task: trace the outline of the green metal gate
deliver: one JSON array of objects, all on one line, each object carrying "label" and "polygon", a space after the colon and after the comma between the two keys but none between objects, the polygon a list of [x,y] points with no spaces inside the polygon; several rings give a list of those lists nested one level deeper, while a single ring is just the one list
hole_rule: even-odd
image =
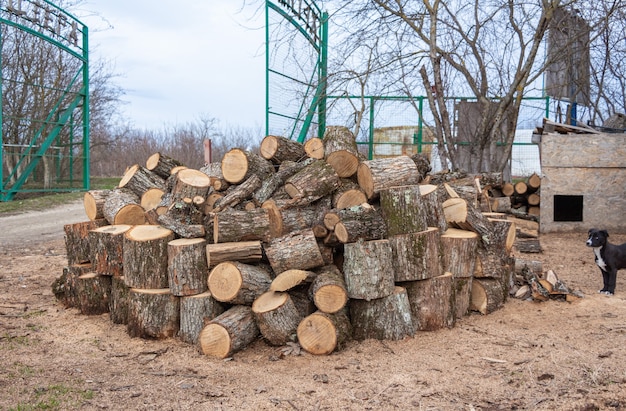
[{"label": "green metal gate", "polygon": [[88,29],[86,25],[66,11],[46,0],[9,0],[0,2],[0,49],[1,53],[0,112],[0,130],[2,137],[0,148],[0,158],[2,162],[0,169],[0,201],[10,201],[19,193],[89,190],[89,108]]}]

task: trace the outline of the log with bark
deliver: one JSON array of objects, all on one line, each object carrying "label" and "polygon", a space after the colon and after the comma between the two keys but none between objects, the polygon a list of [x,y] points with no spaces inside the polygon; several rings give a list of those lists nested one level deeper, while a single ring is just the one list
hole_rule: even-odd
[{"label": "log with bark", "polygon": [[424,206],[422,192],[419,185],[412,185],[410,186],[400,186],[387,188],[380,191],[380,206],[383,219],[386,221],[387,231],[386,235],[390,237],[400,234],[405,234],[421,232],[427,229],[427,213],[429,210]]},{"label": "log with bark", "polygon": [[358,150],[355,138],[353,134],[347,127],[341,126],[327,126],[323,139],[324,147],[325,161],[332,166],[335,171],[340,178],[347,178],[353,176],[357,171],[360,156]]},{"label": "log with bark", "polygon": [[179,331],[177,336],[183,341],[194,345],[198,343],[198,336],[206,324],[224,312],[224,308],[222,304],[213,298],[210,292],[207,291],[200,294],[185,296],[180,299],[180,320]]},{"label": "log with bark", "polygon": [[132,288],[153,289],[168,288],[167,246],[170,241],[174,240],[174,234],[172,231],[160,226],[142,225],[138,225],[127,231],[124,235],[123,248],[124,276],[126,284]]},{"label": "log with bark", "polygon": [[83,197],[83,204],[87,217],[92,221],[104,218],[104,212],[103,210],[105,201],[107,197],[112,191],[108,189],[102,189],[100,190],[88,190]]},{"label": "log with bark", "polygon": [[352,327],[348,317],[344,310],[331,314],[318,311],[305,317],[300,323],[297,328],[297,335],[298,341],[303,349],[308,352],[315,355],[327,355],[341,348],[352,336]]},{"label": "log with bark", "polygon": [[99,275],[99,274],[91,272],[80,275],[77,279],[77,287],[78,307],[82,315],[98,315],[109,312],[109,304],[112,280],[110,276]]},{"label": "log with bark", "polygon": [[267,242],[272,238],[272,229],[268,211],[264,209],[255,209],[250,211],[228,210],[218,213],[213,213],[207,216],[205,220],[205,228],[208,234],[213,232],[213,243],[224,243],[242,241],[253,241],[257,240]]},{"label": "log with bark", "polygon": [[299,269],[306,270],[322,266],[325,264],[324,260],[322,256],[315,236],[311,229],[293,232],[281,237],[273,239],[265,246],[265,253],[275,274],[279,274],[290,269]]},{"label": "log with bark", "polygon": [[103,209],[103,214],[109,224],[114,225],[118,224],[139,225],[144,224],[146,220],[143,207],[140,204],[140,197],[128,190],[124,189],[114,189],[107,197]]},{"label": "log with bark", "polygon": [[420,180],[420,176],[416,165],[410,157],[406,156],[398,156],[364,161],[359,164],[357,172],[358,183],[369,199],[375,198],[381,190],[396,186],[418,184]]},{"label": "log with bark", "polygon": [[378,210],[367,203],[362,204],[362,205],[343,210],[339,210],[338,215],[340,219],[333,227],[337,239],[342,243],[351,243],[360,240],[377,240],[385,238],[388,230],[386,221]]},{"label": "log with bark", "polygon": [[442,274],[441,256],[447,252],[441,249],[440,244],[440,236],[438,228],[431,227],[421,232],[406,234],[400,234],[392,236],[388,239],[392,252],[392,260],[394,276],[394,281],[399,282],[421,280],[438,276]]},{"label": "log with bark", "polygon": [[369,300],[386,297],[393,293],[395,285],[394,281],[393,254],[391,246],[388,240],[365,241],[361,240],[357,242],[344,245],[344,257],[343,270],[349,298]]},{"label": "log with bark", "polygon": [[167,246],[168,260],[168,282],[171,293],[176,296],[186,296],[200,294],[208,290],[207,280],[208,278],[208,268],[206,252],[206,241],[201,238],[188,239],[182,238],[170,241]]},{"label": "log with bark", "polygon": [[286,161],[300,161],[307,156],[304,146],[300,143],[282,136],[268,135],[262,139],[260,147],[260,153],[262,157],[276,164],[280,164]]},{"label": "log with bark", "polygon": [[243,349],[258,337],[260,332],[253,315],[251,307],[240,305],[235,305],[212,320],[203,328],[198,337],[198,341],[201,351],[206,355],[221,358],[226,358]]},{"label": "log with bark", "polygon": [[115,324],[122,324],[127,325],[129,317],[129,302],[130,288],[125,284],[123,276],[113,276],[111,279],[111,291],[109,301],[109,319]]},{"label": "log with bark", "polygon": [[489,314],[501,308],[505,301],[505,294],[508,294],[503,288],[502,282],[496,278],[474,278],[472,282],[471,300],[470,307],[471,311],[476,311],[484,315]]},{"label": "log with bark", "polygon": [[174,201],[177,200],[182,200],[185,198],[190,198],[192,199],[198,196],[204,198],[208,197],[209,190],[211,187],[211,178],[204,173],[198,170],[189,168],[186,168],[175,174],[173,186],[171,193]]},{"label": "log with bark", "polygon": [[251,305],[255,299],[268,290],[272,280],[270,273],[262,266],[246,264],[233,261],[228,261],[216,265],[211,271],[208,277],[208,289],[216,300],[232,304],[240,304]]},{"label": "log with bark", "polygon": [[268,290],[279,292],[288,291],[305,283],[311,283],[317,274],[311,271],[295,269],[289,269],[277,275],[272,281]]},{"label": "log with bark", "polygon": [[364,192],[357,183],[349,179],[341,179],[339,187],[332,196],[332,207],[335,209],[343,209],[361,205],[368,202],[367,197]]},{"label": "log with bark", "polygon": [[257,298],[252,305],[252,311],[261,334],[270,345],[278,346],[295,341],[297,328],[303,317],[292,300],[289,294],[285,292],[268,291]]},{"label": "log with bark", "polygon": [[442,233],[440,238],[443,252],[442,255],[442,264],[443,272],[449,272],[453,274],[454,278],[469,278],[473,276],[475,269],[477,254],[477,249],[479,240],[476,232],[451,228]]},{"label": "log with bark", "polygon": [[153,172],[138,164],[135,164],[127,169],[117,187],[127,189],[140,198],[149,188],[157,188],[165,191],[166,187],[165,180]]},{"label": "log with bark", "polygon": [[79,307],[78,292],[78,287],[77,283],[80,276],[91,271],[91,263],[83,263],[81,264],[76,264],[64,267],[61,276],[54,281],[52,285],[52,290],[55,298],[67,308]]},{"label": "log with bark", "polygon": [[444,328],[453,327],[456,319],[456,313],[454,307],[453,278],[452,274],[447,272],[439,276],[423,280],[400,283],[400,285],[406,288],[411,309],[413,323],[415,330],[428,331],[432,331]]},{"label": "log with bark", "polygon": [[169,288],[155,289],[145,289],[131,288],[129,294],[129,311],[127,329],[128,333],[132,338],[137,337],[147,339],[163,339],[175,337],[179,329],[180,307],[179,298],[171,294]]},{"label": "log with bark", "polygon": [[312,163],[287,179],[284,185],[285,190],[292,199],[307,199],[308,202],[312,202],[332,193],[339,187],[340,181],[338,176],[334,169],[326,162],[319,160]]},{"label": "log with bark", "polygon": [[154,209],[160,205],[163,197],[165,194],[165,190],[158,188],[150,188],[140,196],[140,204],[142,208],[146,211]]},{"label": "log with bark", "polygon": [[317,270],[310,287],[309,292],[312,300],[318,310],[328,313],[335,313],[343,309],[347,304],[349,299],[344,278],[340,270],[334,265],[327,265]]},{"label": "log with bark", "polygon": [[103,219],[99,219],[97,220],[75,223],[64,225],[64,238],[68,264],[72,265],[90,262],[91,260],[91,252],[89,238],[89,232],[94,229],[107,225],[107,221]]},{"label": "log with bark", "polygon": [[481,212],[462,198],[450,198],[442,203],[447,222],[451,227],[473,231],[478,233],[482,242],[488,245],[493,242],[492,236],[493,234],[492,224]]},{"label": "log with bark", "polygon": [[211,244],[207,244],[206,249],[207,262],[209,267],[214,267],[222,262],[231,261],[237,261],[243,263],[259,263],[263,257],[263,252],[261,242],[257,240],[255,241],[246,241]]},{"label": "log with bark", "polygon": [[172,173],[172,170],[175,168],[183,165],[181,162],[167,155],[158,152],[151,155],[146,161],[146,168],[165,180],[169,178]]},{"label": "log with bark", "polygon": [[313,137],[304,143],[304,148],[307,155],[311,158],[319,160],[324,159],[325,155],[324,148],[324,144],[323,140],[317,137]]},{"label": "log with bark", "polygon": [[314,159],[309,158],[299,162],[286,163],[281,166],[278,171],[263,181],[261,186],[254,193],[252,197],[255,203],[260,206],[265,202],[270,199],[277,190],[284,185],[284,184],[289,178],[314,162]]},{"label": "log with bark", "polygon": [[437,189],[437,186],[429,184],[423,184],[419,186],[422,197],[422,203],[425,209],[426,219],[426,225],[429,227],[438,227],[441,233],[445,232],[448,228],[448,226],[442,204],[443,200],[441,200]]},{"label": "log with bark", "polygon": [[350,306],[350,318],[355,327],[353,327],[353,337],[357,340],[362,340],[370,338],[381,340],[400,340],[408,336],[413,336],[416,332],[413,324],[410,305],[406,289],[402,287],[396,286],[393,293],[386,297],[369,300],[352,300]]},{"label": "log with bark", "polygon": [[219,199],[214,203],[212,212],[216,213],[224,210],[229,207],[233,207],[250,198],[255,191],[261,187],[262,182],[258,175],[252,175],[242,183],[236,186],[233,190],[229,192],[223,197]]},{"label": "log with bark", "polygon": [[89,233],[90,257],[93,271],[102,275],[118,276],[123,276],[123,246],[124,234],[133,227],[129,225],[109,225],[93,229]]},{"label": "log with bark", "polygon": [[270,177],[275,172],[274,167],[271,162],[263,158],[258,154],[237,148],[233,148],[226,153],[223,158],[221,163],[221,167],[223,178],[228,182],[232,184],[238,184],[244,181],[253,175],[257,175],[262,181]]}]

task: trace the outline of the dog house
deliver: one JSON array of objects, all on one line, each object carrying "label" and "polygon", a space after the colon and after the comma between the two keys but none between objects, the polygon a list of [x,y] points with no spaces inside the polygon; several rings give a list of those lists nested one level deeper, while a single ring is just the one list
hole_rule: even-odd
[{"label": "dog house", "polygon": [[564,134],[544,129],[540,142],[540,151],[542,175],[541,190],[541,209],[540,232],[586,231],[591,227],[604,228],[612,232],[626,233],[626,134],[618,134],[593,132]]}]

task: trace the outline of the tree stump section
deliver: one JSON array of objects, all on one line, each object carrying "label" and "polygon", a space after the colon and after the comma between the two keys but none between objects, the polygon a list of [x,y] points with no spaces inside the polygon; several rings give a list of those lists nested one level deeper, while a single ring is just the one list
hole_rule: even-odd
[{"label": "tree stump section", "polygon": [[115,324],[122,324],[127,325],[129,317],[129,302],[130,288],[125,284],[123,276],[113,276],[111,279],[111,292],[109,302],[109,316],[111,321]]},{"label": "tree stump section", "polygon": [[71,265],[86,263],[91,261],[91,254],[89,238],[89,232],[99,227],[107,225],[107,221],[102,219],[92,221],[82,222],[64,225],[64,231],[65,235],[64,239],[67,256],[68,264]]},{"label": "tree stump section", "polygon": [[147,211],[157,208],[160,204],[164,195],[165,195],[165,191],[161,189],[157,188],[150,188],[140,196],[140,204],[143,209]]},{"label": "tree stump section", "polygon": [[172,174],[172,170],[177,167],[182,166],[182,163],[175,159],[158,152],[153,154],[147,159],[146,164],[146,168],[165,180],[169,178]]},{"label": "tree stump section", "polygon": [[350,316],[353,326],[353,337],[357,340],[364,340],[370,338],[381,340],[400,340],[408,336],[413,336],[415,333],[411,313],[411,308],[406,289],[402,287],[396,286],[393,293],[386,297],[369,301],[363,300],[352,300],[350,306]]},{"label": "tree stump section", "polygon": [[447,222],[451,227],[473,231],[479,234],[482,242],[488,245],[492,243],[492,238],[493,230],[491,222],[484,216],[477,209],[462,198],[450,198],[442,203]]},{"label": "tree stump section", "polygon": [[455,322],[455,317],[453,287],[453,277],[451,273],[446,273],[437,277],[424,280],[402,283],[400,284],[407,289],[411,309],[412,317],[415,330],[426,331],[432,331],[453,326]]},{"label": "tree stump section", "polygon": [[438,227],[441,234],[447,230],[448,226],[443,208],[438,193],[437,186],[425,184],[426,185],[419,185],[422,196],[422,203],[425,209],[426,219],[426,223],[428,227]]},{"label": "tree stump section", "polygon": [[146,220],[143,207],[140,204],[140,198],[136,195],[128,190],[122,189],[114,189],[106,199],[103,208],[104,215],[109,224],[114,225],[122,224],[135,225],[139,225],[144,224]]},{"label": "tree stump section", "polygon": [[443,272],[451,272],[455,278],[467,278],[473,276],[475,268],[479,238],[476,232],[451,228],[443,233],[440,238],[443,252],[442,255],[442,264]]},{"label": "tree stump section", "polygon": [[212,320],[209,324],[205,326],[199,334],[198,341],[202,352],[207,355],[219,358],[226,358],[243,349],[256,339],[260,332],[257,326],[252,313],[251,307],[238,305],[231,308]]},{"label": "tree stump section", "polygon": [[431,227],[426,230],[418,233],[402,234],[393,236],[388,239],[392,252],[392,258],[394,277],[395,282],[422,280],[439,276],[442,274],[441,260],[441,256],[446,253],[440,247],[440,237],[438,228]]},{"label": "tree stump section", "polygon": [[92,268],[97,274],[115,276],[119,277],[123,275],[123,250],[124,234],[133,227],[129,225],[110,225],[94,229],[89,232],[90,253],[91,257]]},{"label": "tree stump section", "polygon": [[168,269],[167,246],[170,241],[174,240],[174,234],[172,231],[159,226],[140,225],[132,228],[125,233],[123,247],[124,274],[126,285],[132,288],[153,289],[168,288]]},{"label": "tree stump section", "polygon": [[271,162],[256,154],[237,148],[228,151],[224,156],[221,163],[221,167],[223,178],[228,182],[232,184],[238,184],[242,182],[253,175],[257,175],[262,181],[271,177],[274,173],[274,167]]},{"label": "tree stump section", "polygon": [[385,219],[381,216],[380,212],[370,205],[366,203],[362,205],[338,211],[339,220],[334,226],[334,234],[341,243],[350,243],[359,240],[369,241],[382,239],[386,237],[387,227]]},{"label": "tree stump section", "polygon": [[469,314],[471,305],[472,287],[473,277],[460,277],[458,278],[454,278],[453,282],[454,292],[454,307],[455,319],[459,319]]},{"label": "tree stump section", "polygon": [[209,267],[213,267],[225,261],[237,261],[243,263],[255,263],[261,261],[263,254],[261,242],[257,240],[258,241],[247,241],[212,244],[207,244],[206,248],[207,262]]},{"label": "tree stump section", "polygon": [[344,310],[334,314],[323,313],[319,310],[303,319],[297,327],[297,335],[298,341],[303,349],[308,352],[315,355],[327,355],[341,348],[343,344],[351,338],[352,328],[349,320]]},{"label": "tree stump section", "polygon": [[[271,239],[271,225],[268,211],[264,209],[256,209],[248,211],[227,210],[220,213],[214,213],[206,218],[212,220],[213,243],[225,243],[241,241],[261,241],[266,242]],[[211,232],[207,226],[205,221],[205,227],[207,232]]]},{"label": "tree stump section", "polygon": [[138,197],[140,198],[149,188],[157,188],[165,191],[166,189],[165,180],[143,166],[136,164],[127,169],[119,183],[118,187],[122,189],[128,189]]},{"label": "tree stump section", "polygon": [[286,161],[292,161],[296,162],[301,160],[307,156],[307,155],[302,144],[294,140],[289,139],[283,136],[267,135],[262,141],[260,147],[260,153],[263,158],[276,164],[280,164]]},{"label": "tree stump section", "polygon": [[216,300],[233,304],[240,304],[251,305],[255,299],[268,290],[272,280],[269,272],[262,267],[240,263],[240,262],[229,261],[221,263],[214,267],[211,271],[208,278],[208,284],[209,290]]},{"label": "tree stump section", "polygon": [[169,288],[161,289],[143,289],[131,288],[129,294],[129,315],[127,327],[128,334],[133,338],[137,337],[147,339],[164,339],[174,337],[177,333],[179,329],[180,307],[178,297],[174,296],[170,293]]},{"label": "tree stump section", "polygon": [[303,318],[288,293],[269,291],[259,296],[252,305],[252,311],[261,334],[270,345],[279,346],[295,340],[297,327]]},{"label": "tree stump section", "polygon": [[340,178],[347,178],[356,174],[359,163],[359,154],[355,138],[353,134],[347,127],[341,126],[327,126],[323,139],[324,147],[325,161],[330,164]]},{"label": "tree stump section", "polygon": [[180,298],[180,328],[177,336],[183,341],[194,345],[198,343],[198,337],[203,328],[212,320],[224,312],[224,307],[216,300],[212,296],[208,291],[203,293]]},{"label": "tree stump section", "polygon": [[192,199],[198,196],[203,198],[207,198],[211,184],[211,178],[201,171],[194,169],[186,168],[175,174],[175,181],[171,193],[174,200],[181,200],[185,198],[190,198]]},{"label": "tree stump section", "polygon": [[333,195],[332,200],[332,207],[336,209],[344,209],[360,205],[367,202],[367,197],[358,184],[348,179],[342,179],[339,187]]},{"label": "tree stump section", "polygon": [[400,234],[405,234],[421,232],[427,229],[427,215],[428,209],[424,207],[422,194],[419,185],[405,186],[393,187],[381,190],[379,194],[381,211],[387,226],[387,236],[394,236]]},{"label": "tree stump section", "polygon": [[111,277],[105,276],[91,272],[82,275],[78,277],[77,282],[78,307],[82,315],[98,315],[109,312],[109,302],[111,290]]},{"label": "tree stump section", "polygon": [[343,309],[347,304],[349,299],[344,278],[342,274],[336,266],[332,265],[328,265],[319,269],[311,284],[309,292],[312,300],[319,311],[331,314],[335,313]]},{"label": "tree stump section", "polygon": [[359,164],[357,172],[358,183],[370,200],[376,197],[381,190],[396,186],[419,184],[420,176],[416,164],[407,156],[398,156],[364,161]]},{"label": "tree stump section", "polygon": [[61,302],[66,308],[70,308],[79,307],[78,282],[78,278],[82,275],[91,272],[91,263],[84,263],[67,266],[63,268],[63,272],[61,276],[52,283],[52,290],[57,300]]},{"label": "tree stump section", "polygon": [[285,190],[291,198],[298,199],[307,199],[309,203],[317,200],[335,191],[339,186],[340,181],[338,176],[334,169],[327,163],[320,160],[312,163],[286,180],[284,186]]},{"label": "tree stump section", "polygon": [[261,186],[252,196],[255,203],[260,206],[270,199],[277,190],[284,185],[284,184],[289,178],[314,162],[314,159],[309,158],[304,161],[292,163],[283,163],[280,169],[263,182]]},{"label": "tree stump section", "polygon": [[502,307],[505,301],[505,292],[499,279],[491,278],[474,278],[472,282],[471,293],[471,297],[470,310],[479,312],[484,315],[490,314]]},{"label": "tree stump section", "polygon": [[101,190],[91,190],[85,193],[83,200],[83,204],[87,217],[92,221],[104,218],[104,214],[103,210],[105,201],[108,195],[110,194],[112,190],[105,189]]},{"label": "tree stump section", "polygon": [[304,145],[305,152],[307,153],[308,157],[315,159],[320,160],[324,159],[325,155],[324,150],[324,144],[323,140],[317,137],[313,137],[305,142]]},{"label": "tree stump section", "polygon": [[296,269],[307,270],[325,265],[315,236],[311,229],[293,232],[281,237],[273,239],[265,247],[265,253],[275,274],[279,274],[290,269]]},{"label": "tree stump section", "polygon": [[349,298],[369,300],[386,297],[393,293],[395,288],[393,262],[393,255],[390,243],[386,240],[364,241],[360,241],[344,245],[344,257],[343,270]]},{"label": "tree stump section", "polygon": [[200,294],[207,291],[208,268],[206,252],[206,241],[201,238],[195,238],[193,239],[178,239],[170,241],[167,246],[168,260],[168,280],[170,291],[174,296],[186,296]]}]

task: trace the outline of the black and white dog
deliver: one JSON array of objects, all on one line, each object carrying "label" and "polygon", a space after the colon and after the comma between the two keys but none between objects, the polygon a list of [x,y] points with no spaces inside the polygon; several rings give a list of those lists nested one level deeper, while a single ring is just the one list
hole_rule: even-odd
[{"label": "black and white dog", "polygon": [[589,230],[586,245],[593,248],[595,256],[595,261],[602,273],[603,279],[603,288],[598,292],[608,295],[613,295],[615,291],[617,271],[626,268],[626,243],[619,245],[615,245],[608,242],[609,235],[607,231],[593,228]]}]

